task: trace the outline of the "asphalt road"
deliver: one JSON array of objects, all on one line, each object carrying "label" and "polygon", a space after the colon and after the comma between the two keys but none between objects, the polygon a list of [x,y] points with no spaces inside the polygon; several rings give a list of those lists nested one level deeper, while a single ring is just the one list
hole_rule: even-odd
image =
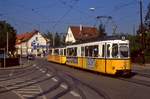
[{"label": "asphalt road", "polygon": [[20,69],[14,69],[0,70],[0,99],[149,99],[150,95],[150,87],[130,82],[118,79],[117,78],[104,75],[98,73],[94,73],[92,72],[74,68],[69,66],[56,64],[55,63],[47,62],[46,60],[42,59],[35,59],[37,60],[30,61],[31,65]]}]

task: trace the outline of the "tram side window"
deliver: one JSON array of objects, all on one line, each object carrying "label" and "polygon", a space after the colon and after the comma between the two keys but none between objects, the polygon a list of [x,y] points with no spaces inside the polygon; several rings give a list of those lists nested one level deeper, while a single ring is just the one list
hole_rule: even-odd
[{"label": "tram side window", "polygon": [[64,49],[64,55],[66,55],[66,49]]},{"label": "tram side window", "polygon": [[110,57],[110,44],[108,44],[107,47],[107,57]]},{"label": "tram side window", "polygon": [[59,49],[55,49],[54,51],[54,55],[59,55]]},{"label": "tram side window", "polygon": [[77,56],[77,48],[75,47],[73,48],[68,48],[67,51],[67,55],[70,56]]},{"label": "tram side window", "polygon": [[81,47],[81,55],[83,58],[85,50],[84,47]]},{"label": "tram side window", "polygon": [[106,56],[105,55],[105,45],[103,45],[102,48],[102,57]]},{"label": "tram side window", "polygon": [[89,46],[85,47],[85,56],[96,57],[98,57],[98,45],[93,45],[95,46]]},{"label": "tram side window", "polygon": [[60,49],[60,55],[63,55],[63,49]]},{"label": "tram side window", "polygon": [[98,45],[94,45],[96,46],[93,46],[93,57],[98,57]]},{"label": "tram side window", "polygon": [[112,47],[112,57],[118,57],[118,44],[113,44]]},{"label": "tram side window", "polygon": [[73,50],[73,56],[77,56],[77,49],[76,46]]},{"label": "tram side window", "polygon": [[89,50],[88,52],[89,49],[87,45],[85,48],[85,56],[89,56]]}]

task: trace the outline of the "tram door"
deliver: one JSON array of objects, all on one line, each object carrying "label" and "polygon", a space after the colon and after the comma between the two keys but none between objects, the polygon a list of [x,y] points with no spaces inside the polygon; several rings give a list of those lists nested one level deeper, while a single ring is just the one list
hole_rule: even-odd
[{"label": "tram door", "polygon": [[111,43],[107,43],[106,46],[106,51],[105,49],[106,53],[106,64],[105,62],[106,68],[106,73],[108,73],[112,72],[112,70],[111,65],[112,65],[111,62],[112,64],[111,53],[112,50],[111,49],[112,47],[111,46],[112,44]]},{"label": "tram door", "polygon": [[103,43],[102,46],[102,53],[101,51],[102,55],[101,53],[102,59],[101,63],[102,67],[101,65],[102,68],[100,68],[100,71],[106,73],[106,43]]},{"label": "tram door", "polygon": [[111,63],[110,56],[111,58],[111,43],[104,43],[102,47],[102,56],[104,59],[104,64],[103,65],[105,69],[105,73],[109,72],[109,67]]}]

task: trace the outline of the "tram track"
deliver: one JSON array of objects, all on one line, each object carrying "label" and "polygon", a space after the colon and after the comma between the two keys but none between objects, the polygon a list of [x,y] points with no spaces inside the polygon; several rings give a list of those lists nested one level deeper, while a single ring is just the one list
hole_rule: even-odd
[{"label": "tram track", "polygon": [[[36,64],[36,66],[30,66],[32,67],[24,70],[18,71],[20,72],[12,75],[11,78],[0,80],[6,82],[10,80],[23,80],[20,82],[16,82],[8,84],[4,87],[9,88],[10,86],[10,89],[0,90],[0,93],[4,93],[10,91],[14,91],[23,89],[27,87],[35,85],[39,85],[42,89],[42,92],[35,94],[32,95],[34,96],[27,98],[30,99],[35,99],[41,96],[51,94],[51,98],[49,99],[57,99],[63,97],[65,97],[65,95],[77,94],[76,96],[81,99],[88,99],[88,98],[84,92],[84,91],[86,91],[79,87],[82,87],[82,85],[86,87],[86,89],[90,90],[94,92],[100,96],[101,97],[105,99],[109,99],[105,93],[101,92],[95,88],[77,79],[72,76],[67,74],[68,73],[62,72],[63,71],[57,69],[57,68],[53,66],[47,67],[49,66],[44,66],[43,63],[38,63],[40,64]],[[43,89],[42,84],[42,83],[46,81],[50,82],[53,81],[54,85],[50,86],[47,87],[49,88]],[[67,80],[68,78],[71,79],[71,82]],[[39,71],[40,75],[37,75]],[[30,76],[31,74],[35,74],[31,76]],[[49,76],[45,75],[48,74],[49,74]],[[41,71],[44,70],[44,72]],[[54,80],[57,79],[57,81]],[[54,93],[56,94],[53,94]]]},{"label": "tram track", "polygon": [[[74,77],[69,74],[65,73],[67,75],[73,79],[76,83],[80,83],[85,86],[92,90],[99,95],[99,96],[104,98],[105,99],[110,99],[110,98],[106,93],[101,90],[99,90],[91,86],[91,85],[84,82]],[[86,96],[83,98],[86,99]],[[84,94],[83,92],[82,94]]]},{"label": "tram track", "polygon": [[137,71],[132,72],[137,75],[145,77],[150,78],[150,74],[146,73],[139,72]]},{"label": "tram track", "polygon": [[[39,75],[34,78],[33,78],[26,80],[25,80],[21,82],[16,83],[12,85],[12,84],[5,86],[6,87],[12,87],[16,85],[18,85],[18,87],[10,89],[5,90],[1,90],[0,93],[4,93],[9,91],[13,91],[24,88],[30,86],[31,86],[36,84],[41,85],[39,84],[47,80],[52,80],[53,77],[55,80],[56,76],[58,78],[54,71],[53,74],[49,74],[48,72],[53,72],[48,70],[50,69],[46,68],[46,71],[43,73],[41,74],[43,75]],[[52,92],[60,87],[62,83],[67,83],[61,80],[59,80],[56,84],[49,88],[47,89],[49,90],[45,90],[38,94],[36,94],[32,97],[28,98],[29,99],[35,99],[40,96],[42,96],[46,94],[48,94]],[[52,98],[50,99],[58,99],[56,98],[60,97],[69,91],[71,90],[69,89],[71,88],[67,87],[68,88],[63,91],[57,94]],[[38,70],[42,72],[43,69],[44,68],[38,68]],[[47,77],[46,74],[52,75],[48,77]],[[32,81],[32,83],[27,84],[27,82],[29,82]],[[44,78],[42,77],[45,76]],[[44,79],[39,79],[42,78]],[[35,79],[36,81],[33,80]],[[22,84],[24,85],[21,85]]]},{"label": "tram track", "polygon": [[[17,68],[10,68],[12,69],[8,68],[10,69],[5,68],[7,69],[1,69],[1,72],[5,72],[6,73],[0,76],[0,79],[9,77],[10,75],[9,74],[13,73],[13,76],[22,74],[23,73],[26,71],[27,71],[34,65],[30,65],[28,66],[21,68],[23,67],[19,68],[15,69]],[[29,69],[28,70],[28,68],[29,68]],[[6,75],[7,74],[9,75]]]},{"label": "tram track", "polygon": [[[62,72],[57,69],[58,68],[53,67],[49,67],[47,68],[51,70],[55,73],[55,77],[56,77],[60,80],[56,81],[57,84],[47,90],[42,93],[41,93],[38,95],[30,99],[34,99],[38,96],[41,96],[43,94],[47,94],[52,92],[56,90],[60,87],[62,87],[64,90],[58,93],[52,97],[50,98],[53,99],[57,99],[64,96],[64,95],[68,94],[72,92],[72,93],[76,93],[72,90],[75,90],[72,88],[74,88],[72,84],[68,81],[67,81],[65,76],[68,76],[63,74],[65,73],[59,73]],[[82,93],[81,90],[79,94],[82,96],[81,99],[87,99],[82,97],[86,97],[82,94],[80,93]]]},{"label": "tram track", "polygon": [[1,79],[0,78],[0,82],[5,81],[11,80],[14,79],[21,77],[23,77],[27,75],[29,75],[35,72],[36,70],[37,69],[32,69],[28,72],[25,72],[25,71],[16,75],[12,75],[7,77],[9,78]]},{"label": "tram track", "polygon": [[[97,94],[98,96],[103,98],[106,99],[110,99],[110,97],[104,92],[99,90],[84,82],[74,77],[67,73],[57,69],[56,67],[52,66],[51,68],[55,69],[55,71],[59,72],[59,74],[60,78],[64,78],[62,79],[66,81],[64,82],[68,82],[66,83],[70,86],[70,90],[76,90],[76,91],[80,96],[81,99],[88,99],[88,98],[85,93],[84,91],[86,91],[79,87],[82,87],[82,85],[86,87],[90,90]],[[71,79],[73,81],[68,81],[68,79]],[[53,99],[57,99],[58,97],[57,98],[53,98]],[[60,95],[63,96],[63,94]]]},{"label": "tram track", "polygon": [[117,79],[129,82],[133,83],[144,86],[149,87],[150,87],[150,75],[146,74],[138,73],[134,72],[133,71],[131,75],[133,76],[129,77],[117,77]]},{"label": "tram track", "polygon": [[[35,96],[28,98],[31,99],[36,99],[38,97],[43,95],[44,93],[44,95],[49,94],[56,90],[62,86],[63,86],[63,84],[64,82],[67,86],[64,90],[56,94],[55,96],[51,97],[51,99],[57,99],[70,91],[70,86],[68,86],[68,83],[65,83],[67,82],[60,77],[59,76],[57,73],[58,72],[52,72],[55,74],[49,78],[52,80],[53,79],[56,83],[51,87],[46,90],[45,90],[41,93],[35,95]],[[51,67],[51,71],[53,69],[54,70],[56,69],[52,68]],[[55,79],[58,78],[57,80]]]},{"label": "tram track", "polygon": [[[6,88],[6,90],[0,90],[0,93],[8,92],[8,91],[15,90],[15,89],[19,89],[24,87],[26,87],[40,82],[40,80],[36,80],[41,78],[46,75],[45,75],[41,73],[42,74],[35,77],[27,80],[23,80],[20,82],[13,83],[13,82],[17,81],[17,77],[16,80],[13,80],[12,82],[11,81],[9,83],[11,83],[11,84],[7,84],[7,82],[6,82],[6,85],[3,86],[1,86]],[[20,78],[18,80],[20,80]],[[47,71],[46,72],[47,73]],[[21,78],[22,79],[22,78]],[[44,80],[44,79],[43,80]],[[32,82],[31,81],[32,81]],[[31,83],[30,83],[31,82]],[[16,85],[17,85],[17,86]],[[15,86],[15,87],[14,86]],[[11,88],[12,87],[12,88]],[[14,87],[14,88],[13,88]]]},{"label": "tram track", "polygon": [[26,70],[24,70],[19,73],[15,74],[13,72],[13,75],[9,76],[7,77],[9,78],[1,79],[0,78],[0,82],[10,80],[19,78],[24,77],[30,75],[35,72],[37,71],[37,69],[33,67],[30,68]]}]

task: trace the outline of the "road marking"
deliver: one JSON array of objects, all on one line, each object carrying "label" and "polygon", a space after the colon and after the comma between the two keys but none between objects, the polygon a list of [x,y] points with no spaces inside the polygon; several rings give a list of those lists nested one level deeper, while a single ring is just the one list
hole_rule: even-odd
[{"label": "road marking", "polygon": [[71,94],[76,97],[80,97],[80,95],[74,91],[70,91],[70,95]]},{"label": "road marking", "polygon": [[10,73],[9,76],[12,76],[13,74],[14,73]]},{"label": "road marking", "polygon": [[16,86],[10,86],[12,87],[7,87],[7,89],[14,89],[19,87]]},{"label": "road marking", "polygon": [[67,89],[67,85],[61,84],[60,86],[65,89]]},{"label": "road marking", "polygon": [[25,94],[21,96],[28,98],[33,97],[33,95],[27,94],[29,95]]},{"label": "road marking", "polygon": [[53,77],[52,80],[56,82],[58,82],[58,80],[57,79]]},{"label": "road marking", "polygon": [[[25,97],[23,99],[31,97],[33,97],[37,94],[40,94],[42,92],[40,87],[37,85],[31,85],[33,86],[28,86],[23,88],[14,90],[15,92],[19,94],[23,97]],[[43,95],[42,98],[42,99],[46,99]]]},{"label": "road marking", "polygon": [[[41,93],[43,92],[42,88],[39,86],[41,85],[38,86]],[[42,95],[42,97],[43,99],[47,99],[45,95]]]},{"label": "road marking", "polygon": [[42,73],[45,73],[44,69],[43,71],[42,69]]},{"label": "road marking", "polygon": [[18,90],[17,88],[16,92],[20,94],[27,94],[25,93],[30,94],[30,93],[33,94],[39,94],[40,93],[39,90],[34,91],[32,90]]},{"label": "road marking", "polygon": [[[30,84],[31,82],[31,84],[36,82],[32,81],[26,82],[19,84],[15,84],[16,83],[23,82],[23,79],[22,81],[20,80],[16,80],[18,81],[13,81],[9,82],[10,84],[14,83],[15,85],[9,86],[7,88],[8,83],[7,85],[7,82],[2,82],[6,85],[6,89],[9,89],[7,90],[12,89],[14,89],[12,91],[17,94],[20,98],[21,99],[31,98],[38,94],[42,93],[43,92],[39,85],[35,84],[36,85],[24,86]],[[41,95],[43,96],[40,96],[40,99],[47,99],[45,95]]]},{"label": "road marking", "polygon": [[[9,89],[20,88],[18,87],[26,86],[28,84],[32,84],[36,82],[30,82],[32,81],[28,82],[25,82],[21,84],[16,84],[16,83],[20,83],[18,82],[15,83],[14,81],[14,85],[12,86],[8,86],[8,87],[6,86],[10,84],[8,84],[4,85]],[[12,82],[11,84],[13,84]]]},{"label": "road marking", "polygon": [[31,91],[38,91],[38,89],[25,88],[20,88],[22,89],[17,89],[17,91],[26,91],[30,90]]},{"label": "road marking", "polygon": [[37,64],[33,64],[33,67],[37,66],[35,65]]},{"label": "road marking", "polygon": [[[24,88],[34,89],[38,87],[37,86],[29,86],[27,87]],[[18,86],[12,86],[10,87],[6,87],[10,89],[13,88],[18,88]],[[20,89],[16,89],[19,90],[24,89],[22,88]]]},{"label": "road marking", "polygon": [[29,86],[24,88],[31,88],[32,89],[37,88],[37,86]]},{"label": "road marking", "polygon": [[24,83],[29,83],[29,84],[38,82],[36,80],[34,81],[28,81]]},{"label": "road marking", "polygon": [[39,69],[38,65],[36,68]]},{"label": "road marking", "polygon": [[46,75],[49,77],[52,75],[47,73]]}]

